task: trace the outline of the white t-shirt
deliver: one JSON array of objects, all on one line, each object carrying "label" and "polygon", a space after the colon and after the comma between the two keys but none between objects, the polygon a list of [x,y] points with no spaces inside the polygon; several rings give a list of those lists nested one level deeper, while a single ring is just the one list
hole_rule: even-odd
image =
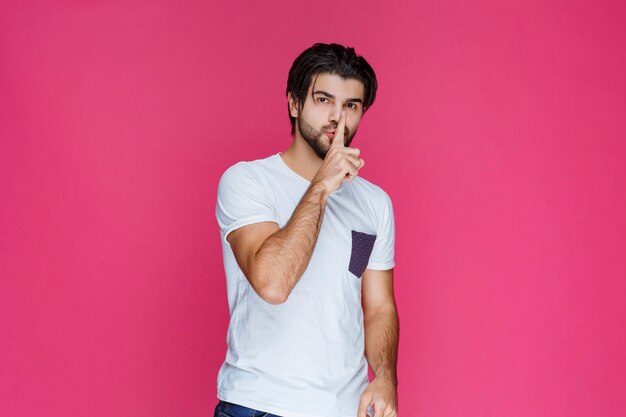
[{"label": "white t-shirt", "polygon": [[359,177],[343,184],[329,196],[317,242],[306,270],[284,304],[271,305],[258,296],[239,267],[226,237],[232,231],[246,225],[270,221],[284,227],[311,183],[286,166],[279,153],[264,159],[237,163],[226,170],[219,183],[216,213],[220,228],[231,318],[227,336],[227,355],[218,375],[218,399],[285,417],[352,417],[356,415],[360,396],[368,384],[367,363],[364,353],[364,332],[361,299],[361,275],[365,269],[386,270],[394,267],[394,221],[391,200],[381,188]]}]

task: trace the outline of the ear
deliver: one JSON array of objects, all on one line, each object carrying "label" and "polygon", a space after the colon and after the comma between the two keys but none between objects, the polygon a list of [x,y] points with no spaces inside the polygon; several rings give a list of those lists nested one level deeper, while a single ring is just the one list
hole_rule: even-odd
[{"label": "ear", "polygon": [[298,116],[298,102],[294,98],[290,92],[288,95],[288,102],[290,115],[295,118],[299,117]]}]

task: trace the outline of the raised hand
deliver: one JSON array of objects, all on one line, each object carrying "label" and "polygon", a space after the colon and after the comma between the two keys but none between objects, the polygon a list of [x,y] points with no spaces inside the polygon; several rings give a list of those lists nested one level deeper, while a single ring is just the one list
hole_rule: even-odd
[{"label": "raised hand", "polygon": [[331,144],[321,167],[312,182],[323,185],[327,193],[329,194],[338,189],[341,184],[346,181],[352,181],[358,174],[358,172],[365,164],[364,160],[359,158],[360,152],[358,149],[345,146],[345,127],[347,115],[345,111],[342,111],[339,120],[338,125],[334,133]]}]

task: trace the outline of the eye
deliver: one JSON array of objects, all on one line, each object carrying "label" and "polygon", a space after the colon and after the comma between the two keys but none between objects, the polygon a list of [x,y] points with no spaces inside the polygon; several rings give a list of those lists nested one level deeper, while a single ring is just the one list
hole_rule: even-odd
[{"label": "eye", "polygon": [[328,103],[329,101],[330,100],[326,97],[318,97],[317,100],[319,103]]},{"label": "eye", "polygon": [[358,109],[358,105],[356,103],[352,103],[352,102],[347,104],[347,107],[354,110]]}]

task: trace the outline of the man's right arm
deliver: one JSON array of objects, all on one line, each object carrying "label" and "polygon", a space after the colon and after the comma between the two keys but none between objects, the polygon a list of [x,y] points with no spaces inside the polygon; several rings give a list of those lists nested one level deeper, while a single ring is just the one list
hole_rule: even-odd
[{"label": "man's right arm", "polygon": [[238,264],[258,295],[270,304],[279,304],[285,302],[292,289],[304,272],[311,257],[321,225],[326,204],[327,196],[325,189],[319,184],[312,184],[304,195],[286,226],[280,230],[276,223],[266,222],[245,226],[230,233],[227,238],[230,244]]},{"label": "man's right arm", "polygon": [[328,196],[340,186],[342,182],[352,180],[364,164],[357,149],[345,147],[343,137],[345,122],[345,113],[339,122],[336,134],[326,157],[316,176],[297,206],[285,227],[281,229],[274,222],[261,222],[242,227],[231,232],[227,237],[238,264],[251,285],[260,297],[271,304],[279,304],[285,302],[308,265],[315,246],[322,222]]}]

